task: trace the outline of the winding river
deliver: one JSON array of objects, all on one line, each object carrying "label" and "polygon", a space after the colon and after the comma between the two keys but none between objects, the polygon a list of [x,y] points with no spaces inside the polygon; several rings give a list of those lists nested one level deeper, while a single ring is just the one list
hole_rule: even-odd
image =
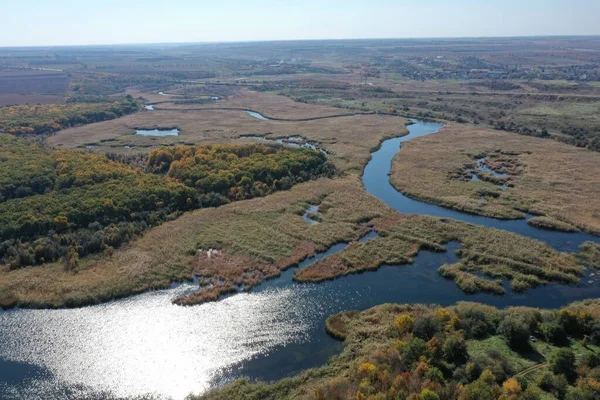
[{"label": "winding river", "polygon": [[[324,321],[331,314],[350,309],[364,309],[387,302],[415,302],[449,304],[462,300],[478,301],[502,307],[509,305],[557,307],[576,300],[600,296],[600,287],[590,275],[580,287],[549,285],[520,294],[508,290],[505,296],[481,294],[466,296],[451,282],[440,277],[436,270],[442,264],[455,262],[458,244],[453,242],[446,253],[421,252],[410,266],[384,266],[378,270],[318,284],[296,284],[291,281],[293,270],[287,270],[278,278],[264,282],[249,293],[236,294],[217,302],[191,307],[181,307],[170,304],[173,298],[195,287],[191,284],[174,285],[171,289],[151,292],[104,304],[76,309],[0,311],[0,398],[60,399],[85,397],[91,399],[103,399],[118,396],[154,395],[158,398],[182,398],[190,392],[199,392],[242,376],[254,379],[272,380],[298,373],[304,369],[324,364],[327,359],[341,350],[343,345],[324,333]],[[465,214],[409,199],[392,188],[388,178],[392,158],[403,141],[437,132],[441,125],[416,121],[409,129],[409,135],[385,141],[364,170],[363,180],[366,190],[401,212],[443,216],[515,232],[544,241],[560,250],[574,250],[582,241],[599,239],[583,233],[571,234],[540,230],[527,225],[525,221],[502,221]],[[301,268],[316,260],[344,249],[346,245],[340,244],[303,262]],[[360,240],[368,240],[376,234],[372,233]]]}]

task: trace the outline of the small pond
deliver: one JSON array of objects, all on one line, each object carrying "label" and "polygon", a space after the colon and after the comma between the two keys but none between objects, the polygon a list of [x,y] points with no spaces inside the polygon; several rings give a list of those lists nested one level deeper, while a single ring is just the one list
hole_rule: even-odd
[{"label": "small pond", "polygon": [[259,113],[254,111],[247,111],[248,114],[253,117],[262,120],[270,120]]},{"label": "small pond", "polygon": [[136,129],[135,132],[136,135],[147,136],[163,137],[170,136],[179,136],[180,130],[176,128],[171,129]]}]

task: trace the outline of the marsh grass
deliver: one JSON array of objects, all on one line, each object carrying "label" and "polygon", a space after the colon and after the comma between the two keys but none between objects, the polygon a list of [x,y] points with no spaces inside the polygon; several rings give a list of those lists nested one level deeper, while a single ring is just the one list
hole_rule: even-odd
[{"label": "marsh grass", "polygon": [[527,223],[533,226],[538,228],[550,230],[554,230],[568,232],[576,232],[580,231],[579,229],[569,223],[563,222],[553,218],[543,216],[545,217],[534,217],[527,220]]},{"label": "marsh grass", "polygon": [[[405,119],[396,116],[372,115],[351,116],[303,121],[259,120],[248,115],[243,109],[253,109],[275,117],[291,119],[314,118],[340,114],[340,109],[294,102],[285,97],[241,89],[236,95],[220,102],[218,106],[193,109],[172,104],[167,108],[133,114],[115,120],[92,124],[79,128],[65,129],[48,138],[48,145],[62,149],[84,148],[90,145],[92,151],[101,153],[110,152],[125,154],[145,152],[154,147],[188,144],[202,144],[231,143],[238,140],[245,143],[256,142],[242,137],[249,134],[275,138],[301,136],[327,150],[332,155],[331,160],[339,169],[359,173],[370,157],[370,150],[376,147],[383,138],[406,134]],[[146,137],[133,134],[135,127],[158,128],[166,125],[177,127],[181,131],[179,136],[161,137]]]},{"label": "marsh grass", "polygon": [[[505,291],[501,280],[510,280],[514,291],[522,291],[550,282],[561,283],[573,285],[578,283],[583,273],[583,267],[579,265],[576,256],[558,252],[541,242],[508,232],[447,219],[422,216],[396,216],[392,218],[374,221],[376,229],[380,236],[364,242],[352,244],[339,254],[327,257],[310,266],[294,273],[294,280],[306,282],[317,282],[352,273],[375,269],[382,265],[401,265],[411,263],[419,250],[445,251],[443,245],[450,241],[460,241],[460,247],[457,254],[461,260],[455,264],[442,266],[439,271],[442,276],[453,280],[466,294],[481,291],[502,295]],[[481,273],[487,277],[480,277],[475,273]]]},{"label": "marsh grass", "polygon": [[580,253],[587,265],[590,267],[598,269],[600,268],[600,244],[595,243],[591,242],[584,242],[580,247]]},{"label": "marsh grass", "polygon": [[[411,197],[470,213],[506,219],[524,218],[526,212],[546,218],[535,218],[532,223],[543,227],[571,231],[575,229],[600,234],[600,186],[595,181],[600,172],[600,154],[557,142],[464,125],[450,124],[438,133],[404,143],[402,149],[394,159],[390,181],[397,189]],[[466,166],[473,164],[473,160],[486,153],[490,168],[506,169],[508,173],[517,173],[508,188],[502,192],[494,183],[485,181],[474,182],[460,178]],[[518,163],[509,163],[510,154],[517,154]],[[493,154],[497,155],[495,161],[489,158]]]}]

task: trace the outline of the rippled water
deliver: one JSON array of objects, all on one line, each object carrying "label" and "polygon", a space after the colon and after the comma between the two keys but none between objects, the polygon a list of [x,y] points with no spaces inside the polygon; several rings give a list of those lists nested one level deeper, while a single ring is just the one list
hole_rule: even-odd
[{"label": "rippled water", "polygon": [[[440,277],[436,270],[441,264],[456,262],[457,243],[449,243],[447,253],[421,252],[410,266],[386,266],[375,272],[354,275],[318,284],[292,284],[292,269],[283,272],[279,278],[262,283],[250,293],[232,295],[221,301],[192,307],[173,306],[170,301],[194,286],[188,284],[91,307],[66,310],[20,310],[0,311],[0,399],[51,399],[82,398],[104,399],[113,396],[134,396],[152,394],[158,397],[181,399],[190,392],[199,392],[242,376],[264,380],[272,380],[295,374],[304,369],[324,364],[327,359],[341,350],[342,344],[329,337],[324,330],[324,321],[331,314],[350,309],[364,309],[387,302],[402,303],[411,302],[449,304],[462,300],[480,301],[498,306],[517,305],[557,307],[573,301],[600,295],[600,287],[593,276],[588,276],[581,287],[549,285],[520,294],[508,290],[505,296],[481,294],[466,296],[451,282]],[[441,127],[437,124],[419,123],[411,126],[409,137],[387,140],[365,169],[364,180],[366,189],[400,211],[445,216],[510,230],[543,240],[560,249],[573,249],[583,240],[597,237],[544,231],[530,227],[523,221],[500,221],[460,213],[408,199],[390,186],[387,176],[392,158],[403,141],[437,131]],[[346,245],[338,244],[327,251],[301,263],[303,267],[325,256],[343,250]],[[372,232],[362,240],[368,240],[376,235]]]}]

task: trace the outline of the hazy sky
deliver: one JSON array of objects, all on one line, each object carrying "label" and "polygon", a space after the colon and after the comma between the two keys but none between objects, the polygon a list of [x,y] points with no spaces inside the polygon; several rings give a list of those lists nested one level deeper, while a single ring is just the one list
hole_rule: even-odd
[{"label": "hazy sky", "polygon": [[384,38],[549,35],[600,35],[600,0],[304,0],[300,1],[272,0],[94,0],[0,0],[0,46],[90,44],[273,40],[347,38]]}]

